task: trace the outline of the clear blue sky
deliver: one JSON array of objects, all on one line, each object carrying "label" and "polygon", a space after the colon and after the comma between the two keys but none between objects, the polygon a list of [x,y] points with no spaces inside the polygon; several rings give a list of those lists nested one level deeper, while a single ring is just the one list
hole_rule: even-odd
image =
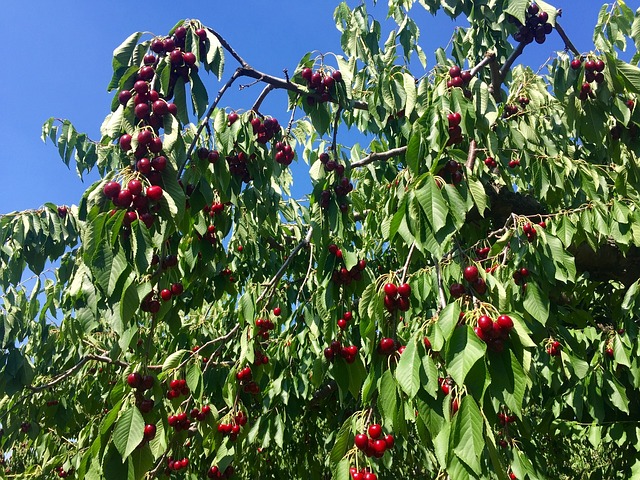
[{"label": "clear blue sky", "polygon": [[[2,73],[0,77],[0,178],[0,213],[38,207],[48,201],[58,204],[76,205],[88,183],[82,184],[73,169],[66,169],[52,143],[45,144],[40,140],[41,124],[51,116],[71,120],[78,130],[98,140],[100,124],[109,111],[112,94],[105,90],[111,76],[111,60],[113,49],[131,33],[141,30],[164,35],[179,19],[196,18],[221,33],[251,65],[266,72],[281,75],[283,69],[294,70],[300,58],[309,51],[340,52],[339,34],[331,18],[338,0],[274,0],[237,0],[229,2],[205,0],[175,1],[158,0],[147,4],[121,0],[102,2],[87,0],[62,0],[58,2],[36,0],[32,1],[5,2],[0,20],[0,28],[5,42]],[[591,37],[601,3],[597,0],[559,0],[551,3],[563,9],[562,24],[577,48],[584,52],[594,48]],[[455,25],[443,13],[433,18],[416,5],[417,19],[422,32],[421,44],[429,58],[428,70],[433,67],[433,50],[447,44]],[[531,44],[523,60],[535,69],[564,45],[554,32],[544,45]],[[256,86],[240,93],[236,88],[222,105],[237,108],[248,108],[262,87]],[[285,121],[285,96],[275,94],[262,110]],[[212,75],[204,81],[212,98],[220,85]],[[382,1],[373,11],[381,21],[386,11],[386,2]],[[236,65],[228,57],[229,75]],[[301,161],[297,168],[303,174],[306,167]],[[90,182],[98,178],[94,174],[85,181]],[[348,1],[351,6],[359,2]]]}]

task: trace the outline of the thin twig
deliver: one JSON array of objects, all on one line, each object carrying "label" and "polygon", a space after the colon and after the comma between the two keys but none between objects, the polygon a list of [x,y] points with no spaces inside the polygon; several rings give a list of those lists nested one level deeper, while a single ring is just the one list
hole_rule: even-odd
[{"label": "thin twig", "polygon": [[180,178],[187,164],[205,125],[209,122],[212,115],[223,95],[226,91],[241,74],[242,69],[238,68],[221,89],[218,93],[216,97],[199,126],[186,154],[185,159],[178,171],[178,178]]},{"label": "thin twig", "polygon": [[406,279],[407,273],[411,260],[414,251],[416,246],[415,242],[412,242],[412,243],[408,252],[406,261],[402,270],[401,281],[400,279],[400,284],[404,284]]},{"label": "thin twig", "polygon": [[335,115],[333,129],[332,143],[330,148],[333,154],[333,159],[337,161],[338,160],[337,155],[337,150],[336,146],[337,142],[337,135],[340,117],[341,112],[343,107],[339,106],[336,110]]},{"label": "thin twig", "polygon": [[303,239],[296,245],[277,272],[267,284],[261,295],[260,295],[256,301],[256,304],[259,304],[264,299],[267,294],[277,283],[284,273],[286,269],[300,249],[306,246],[310,243],[313,228],[309,226],[309,229],[304,239]]},{"label": "thin twig", "polygon": [[439,311],[445,308],[447,304],[446,305],[446,300],[442,278],[439,261],[436,259],[434,262],[435,270],[437,279],[438,289],[438,294],[440,306]]},{"label": "thin twig", "polygon": [[302,292],[307,281],[310,275],[313,265],[313,244],[310,244],[309,253],[309,261],[307,271],[296,296],[295,305],[297,305],[300,297],[301,292]]},{"label": "thin twig", "polygon": [[403,155],[406,153],[407,147],[403,146],[404,147],[399,147],[383,152],[374,152],[370,154],[362,159],[351,164],[351,168],[358,168],[374,162],[378,160],[386,160],[393,157]]}]

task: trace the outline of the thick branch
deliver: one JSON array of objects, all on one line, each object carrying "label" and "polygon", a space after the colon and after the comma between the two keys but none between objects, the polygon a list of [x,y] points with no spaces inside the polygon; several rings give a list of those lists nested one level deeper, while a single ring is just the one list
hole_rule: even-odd
[{"label": "thick branch", "polygon": [[351,168],[358,168],[374,162],[378,160],[387,160],[393,157],[402,155],[406,153],[407,147],[403,146],[404,147],[399,147],[383,152],[375,152],[362,159],[351,164]]},{"label": "thick branch", "polygon": [[568,37],[566,33],[559,23],[556,21],[555,29],[561,37],[565,45],[566,49],[571,51],[572,52],[577,56],[581,55],[580,54],[580,53]]},{"label": "thick branch", "polygon": [[481,61],[470,70],[471,77],[472,76],[474,76],[487,65],[493,63],[495,63],[495,53],[493,52],[488,52],[485,56],[482,61]]},{"label": "thick branch", "polygon": [[240,56],[222,36],[212,29],[208,28],[208,31],[212,33],[219,41],[223,48],[227,50],[241,65],[242,67],[247,68],[251,68],[247,62]]},{"label": "thick branch", "polygon": [[469,170],[473,170],[476,158],[477,146],[476,142],[473,138],[470,142],[468,156],[466,164],[466,166]]},{"label": "thick branch", "polygon": [[515,49],[508,58],[504,64],[500,69],[500,86],[504,82],[505,78],[511,67],[517,58],[523,53],[526,42],[520,42]]},{"label": "thick branch", "polygon": [[[240,76],[244,76],[255,79],[267,84],[271,85],[276,88],[292,91],[305,96],[311,96],[317,99],[320,99],[320,95],[312,92],[298,84],[292,82],[286,79],[269,75],[249,67],[242,67],[238,69],[240,72]],[[351,105],[354,109],[368,110],[368,106],[365,102],[357,101],[353,101]]]}]

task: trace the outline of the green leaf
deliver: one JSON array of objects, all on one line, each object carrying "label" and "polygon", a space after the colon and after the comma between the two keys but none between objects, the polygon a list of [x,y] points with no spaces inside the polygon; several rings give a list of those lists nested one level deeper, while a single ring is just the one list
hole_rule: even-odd
[{"label": "green leaf", "polygon": [[483,426],[483,419],[480,411],[475,401],[470,395],[466,395],[462,399],[457,413],[454,418],[452,437],[451,439],[454,451],[457,457],[473,470],[476,474],[480,475],[481,471],[481,467],[480,460],[484,449]]},{"label": "green leaf", "polygon": [[182,361],[183,357],[187,350],[182,349],[173,353],[168,357],[165,360],[162,367],[163,372],[168,370],[175,369]]},{"label": "green leaf", "polygon": [[[625,88],[631,92],[638,94],[640,94],[640,68],[625,62],[619,59],[615,59],[615,70],[619,77],[623,80]],[[613,58],[607,55],[608,64],[610,65]]]},{"label": "green leaf", "polygon": [[397,410],[397,385],[390,370],[387,369],[382,375],[379,381],[378,394],[378,403],[384,423],[389,429],[393,429],[394,421],[394,417]]},{"label": "green leaf", "polygon": [[133,405],[129,405],[119,417],[113,433],[113,441],[124,462],[142,441],[144,434],[144,420],[138,408]]},{"label": "green leaf", "polygon": [[548,297],[542,295],[536,284],[528,281],[524,303],[525,310],[534,318],[544,325],[549,317],[549,301]]},{"label": "green leaf", "polygon": [[420,386],[420,371],[421,361],[418,354],[418,349],[416,335],[421,333],[417,332],[408,343],[401,355],[395,373],[396,378],[400,386],[410,399],[413,399],[417,393]]},{"label": "green leaf", "polygon": [[504,8],[505,13],[507,13],[513,16],[519,20],[523,25],[526,20],[525,11],[529,4],[529,0],[508,0],[508,2]]},{"label": "green leaf", "polygon": [[433,176],[428,175],[421,187],[415,190],[416,197],[434,231],[434,234],[441,230],[446,224],[448,213],[448,207],[439,189]]},{"label": "green leaf", "polygon": [[505,348],[504,352],[489,352],[488,358],[489,372],[492,380],[490,388],[493,397],[501,401],[519,417],[521,414],[526,384],[526,377],[522,366],[511,349]]},{"label": "green leaf", "polygon": [[485,192],[484,188],[481,182],[477,179],[471,179],[471,177],[468,181],[469,190],[476,206],[481,216],[484,216],[484,212],[487,207],[487,196]]},{"label": "green leaf", "polygon": [[342,459],[348,448],[351,432],[351,424],[352,420],[350,416],[345,421],[338,432],[336,436],[335,442],[330,454],[330,460],[331,464],[336,464]]},{"label": "green leaf", "polygon": [[486,344],[476,336],[470,326],[461,326],[455,328],[452,336],[447,346],[446,357],[447,370],[456,383],[463,385],[467,374],[478,360],[484,356],[486,351]]}]

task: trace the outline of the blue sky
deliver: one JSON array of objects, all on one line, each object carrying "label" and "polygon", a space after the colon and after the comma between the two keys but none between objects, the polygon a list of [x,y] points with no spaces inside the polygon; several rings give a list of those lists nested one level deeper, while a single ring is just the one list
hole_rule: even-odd
[{"label": "blue sky", "polygon": [[[111,53],[128,35],[136,31],[145,31],[160,35],[165,34],[179,19],[196,18],[221,33],[251,65],[266,72],[281,76],[283,68],[293,71],[302,55],[310,51],[340,53],[339,33],[335,28],[332,16],[337,0],[283,0],[277,1],[239,0],[231,2],[192,0],[187,2],[159,0],[148,4],[119,0],[107,2],[80,0],[64,0],[57,2],[36,0],[29,2],[7,2],[0,17],[0,26],[5,42],[2,74],[0,78],[0,179],[0,213],[39,207],[44,203],[77,204],[84,190],[97,176],[91,175],[82,183],[73,169],[69,170],[62,162],[54,146],[40,141],[42,123],[50,117],[69,119],[79,131],[87,133],[92,139],[99,139],[99,127],[109,110],[112,94],[105,90],[111,76]],[[586,53],[593,48],[592,33],[601,4],[598,0],[562,0],[551,3],[563,10],[562,24],[578,49]],[[428,69],[433,68],[433,50],[447,44],[455,25],[444,13],[434,18],[415,6],[417,20],[422,32],[421,45],[429,57]],[[544,45],[531,44],[522,60],[536,69],[564,45],[554,32]],[[247,109],[262,89],[257,85],[240,93],[235,88],[221,105]],[[286,97],[281,93],[272,94],[261,110],[285,121]],[[204,80],[212,98],[221,85],[211,75]],[[386,12],[386,2],[382,1],[372,12],[382,21]],[[301,161],[294,169],[305,175],[306,165]],[[235,66],[229,56],[227,62],[229,76]],[[425,72],[415,71],[417,77]],[[351,6],[359,2],[348,1]]]}]

